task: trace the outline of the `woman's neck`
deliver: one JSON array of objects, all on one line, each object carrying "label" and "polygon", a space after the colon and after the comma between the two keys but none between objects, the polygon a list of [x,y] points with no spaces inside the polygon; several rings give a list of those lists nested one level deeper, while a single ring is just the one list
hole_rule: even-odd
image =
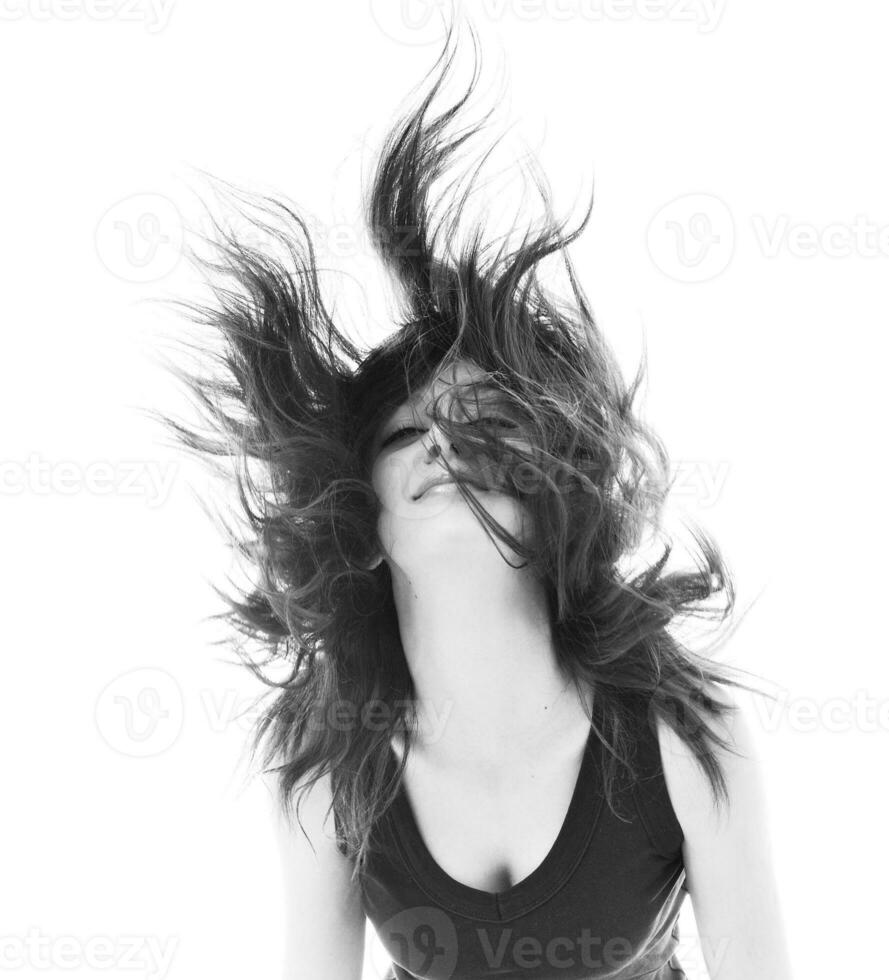
[{"label": "woman's neck", "polygon": [[414,685],[417,731],[413,744],[425,754],[443,761],[472,760],[474,765],[495,767],[546,749],[555,741],[589,726],[585,703],[558,662],[546,600],[538,581],[527,571],[506,568],[504,573],[481,581],[468,569],[457,578],[443,576],[437,581],[392,577],[402,645]]}]

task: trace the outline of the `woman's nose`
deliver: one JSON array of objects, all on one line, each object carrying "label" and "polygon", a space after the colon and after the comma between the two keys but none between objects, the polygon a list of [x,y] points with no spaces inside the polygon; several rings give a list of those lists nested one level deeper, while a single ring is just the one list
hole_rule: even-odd
[{"label": "woman's nose", "polygon": [[[427,438],[424,442],[431,458],[436,458],[444,451],[442,447],[447,445],[447,438],[436,423],[430,427]],[[450,447],[454,454],[458,454],[456,448],[452,443]]]}]

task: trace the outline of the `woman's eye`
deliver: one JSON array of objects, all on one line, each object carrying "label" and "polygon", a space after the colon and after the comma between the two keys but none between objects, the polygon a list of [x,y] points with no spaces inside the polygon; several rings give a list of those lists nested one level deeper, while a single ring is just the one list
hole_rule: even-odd
[{"label": "woman's eye", "polygon": [[402,427],[396,430],[385,439],[381,445],[381,448],[384,448],[405,432],[414,431],[421,431],[416,427],[410,426],[408,427]]},{"label": "woman's eye", "polygon": [[[403,426],[390,434],[381,444],[381,448],[384,448],[404,434],[408,432],[420,432],[422,430],[414,426]],[[468,424],[475,425],[488,422],[492,422],[496,425],[508,428],[516,428],[517,426],[512,421],[497,417],[483,417],[485,418],[470,421]]]},{"label": "woman's eye", "polygon": [[510,428],[515,428],[517,427],[514,422],[500,417],[485,417],[478,420],[474,420],[471,424],[477,424],[487,422],[492,422],[500,426]]}]

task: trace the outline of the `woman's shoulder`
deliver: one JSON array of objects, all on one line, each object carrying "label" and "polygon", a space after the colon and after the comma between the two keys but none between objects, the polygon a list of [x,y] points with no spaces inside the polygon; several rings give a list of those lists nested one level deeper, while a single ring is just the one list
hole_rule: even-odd
[{"label": "woman's shoulder", "polygon": [[[711,783],[692,744],[682,737],[663,715],[657,714],[654,722],[664,778],[673,808],[686,837],[717,818]],[[759,775],[753,727],[748,708],[730,687],[709,681],[703,688],[708,696],[730,706],[731,711],[723,715],[707,714],[707,727],[726,744],[713,746],[713,751],[724,777],[730,804]]]}]

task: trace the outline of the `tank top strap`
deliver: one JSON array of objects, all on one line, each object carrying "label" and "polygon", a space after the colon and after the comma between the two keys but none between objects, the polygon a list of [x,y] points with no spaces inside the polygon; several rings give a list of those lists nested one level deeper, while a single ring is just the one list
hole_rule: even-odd
[{"label": "tank top strap", "polygon": [[632,795],[642,823],[655,850],[664,857],[673,858],[680,854],[684,835],[670,798],[664,773],[656,725],[657,713],[647,698],[634,697],[631,701],[636,728],[635,752],[632,760],[638,777],[633,784]]}]

